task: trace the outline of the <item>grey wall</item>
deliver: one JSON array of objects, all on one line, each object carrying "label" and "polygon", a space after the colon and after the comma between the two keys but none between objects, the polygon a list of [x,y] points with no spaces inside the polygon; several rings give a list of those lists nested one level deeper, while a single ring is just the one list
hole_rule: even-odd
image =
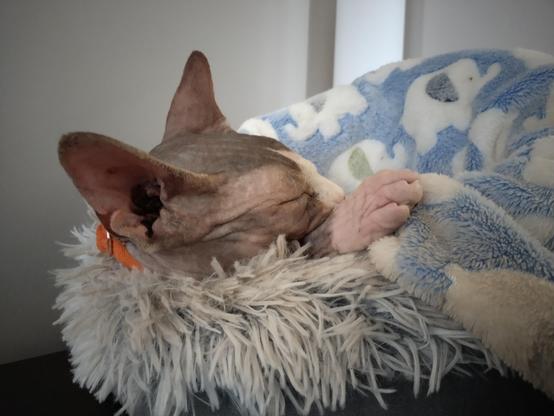
[{"label": "grey wall", "polygon": [[58,313],[50,308],[58,292],[48,271],[71,264],[60,255],[56,241],[69,241],[69,228],[86,220],[84,204],[58,165],[56,153],[57,140],[63,132],[75,130],[88,130],[107,134],[146,149],[153,147],[161,138],[166,112],[186,58],[193,49],[203,50],[211,61],[219,104],[235,128],[247,117],[272,110],[304,98],[306,94],[327,89],[331,84],[335,1],[284,0],[261,1],[253,0],[176,0],[155,2],[147,0],[3,0],[0,4],[0,96],[0,189],[2,193],[0,208],[1,233],[0,292],[0,363],[42,354],[63,348],[58,329],[51,326]]},{"label": "grey wall", "polygon": [[554,1],[550,0],[406,0],[405,58],[433,55],[454,50],[473,48],[510,48],[520,47],[538,50],[554,55]]},{"label": "grey wall", "polygon": [[331,87],[333,83],[333,71],[335,35],[335,28],[337,3],[336,0],[310,0],[310,9],[308,37],[308,49],[306,89],[306,96],[308,97],[319,93]]}]

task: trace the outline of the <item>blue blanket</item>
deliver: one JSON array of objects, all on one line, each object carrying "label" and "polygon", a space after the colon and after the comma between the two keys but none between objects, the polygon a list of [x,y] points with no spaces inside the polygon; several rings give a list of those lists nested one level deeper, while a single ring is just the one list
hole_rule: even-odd
[{"label": "blue blanket", "polygon": [[421,172],[424,196],[405,226],[396,233],[373,244],[369,249],[373,261],[386,278],[394,280],[420,298],[441,308],[478,336],[505,361],[538,387],[554,398],[554,57],[529,50],[481,50],[451,53],[426,59],[410,60],[388,65],[358,78],[350,85],[338,87],[281,110],[245,121],[241,131],[276,138],[315,164],[319,171],[351,192],[368,176],[382,169],[409,168]]}]

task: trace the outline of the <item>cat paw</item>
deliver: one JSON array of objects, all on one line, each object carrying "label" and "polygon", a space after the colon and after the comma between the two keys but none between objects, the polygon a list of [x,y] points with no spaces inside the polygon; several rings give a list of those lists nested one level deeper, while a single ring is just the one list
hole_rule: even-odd
[{"label": "cat paw", "polygon": [[418,173],[407,170],[385,170],[364,180],[360,186],[342,202],[337,206],[332,216],[330,233],[332,245],[335,251],[342,253],[363,250],[371,243],[393,232],[405,223],[410,214],[410,210],[421,200],[423,194]]}]

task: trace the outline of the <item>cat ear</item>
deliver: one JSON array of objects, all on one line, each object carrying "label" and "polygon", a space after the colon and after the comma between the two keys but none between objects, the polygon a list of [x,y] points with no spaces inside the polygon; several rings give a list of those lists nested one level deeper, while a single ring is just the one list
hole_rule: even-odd
[{"label": "cat ear", "polygon": [[153,226],[159,215],[164,202],[181,193],[211,192],[215,186],[213,178],[208,175],[194,173],[168,165],[144,152],[111,138],[92,133],[78,132],[65,135],[60,141],[58,150],[60,162],[82,195],[95,211],[99,219],[106,228],[117,235],[129,238],[136,242],[147,244],[154,237]]},{"label": "cat ear", "polygon": [[205,55],[198,51],[194,51],[189,57],[184,69],[181,81],[174,96],[167,116],[165,132],[163,138],[165,140],[175,137],[180,133],[196,133],[225,132],[231,130],[224,116],[216,103],[209,64]]}]

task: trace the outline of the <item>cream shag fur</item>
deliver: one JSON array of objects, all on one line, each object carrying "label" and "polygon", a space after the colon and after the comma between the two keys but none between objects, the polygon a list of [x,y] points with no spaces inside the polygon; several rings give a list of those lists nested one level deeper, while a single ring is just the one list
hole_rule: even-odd
[{"label": "cream shag fur", "polygon": [[178,273],[167,276],[124,269],[111,259],[96,252],[94,226],[73,231],[79,242],[65,247],[65,254],[77,260],[77,267],[55,272],[61,291],[55,306],[62,312],[57,323],[63,326],[63,338],[70,348],[75,381],[94,392],[100,402],[112,393],[128,414],[178,415],[193,410],[194,395],[204,392],[212,408],[218,408],[220,394],[228,394],[245,415],[283,415],[287,398],[304,415],[312,408],[333,409],[344,406],[347,388],[370,391],[385,408],[383,394],[393,392],[391,376],[401,375],[413,380],[414,395],[419,393],[423,380],[427,380],[427,393],[438,391],[443,376],[452,370],[468,373],[463,364],[472,363],[503,371],[503,365],[478,340],[444,315],[409,295],[395,284],[384,280],[369,264],[366,253],[313,260],[306,259],[303,247],[288,245],[282,237],[264,254],[236,266],[236,270],[227,276],[214,261],[214,274],[202,282]]}]

